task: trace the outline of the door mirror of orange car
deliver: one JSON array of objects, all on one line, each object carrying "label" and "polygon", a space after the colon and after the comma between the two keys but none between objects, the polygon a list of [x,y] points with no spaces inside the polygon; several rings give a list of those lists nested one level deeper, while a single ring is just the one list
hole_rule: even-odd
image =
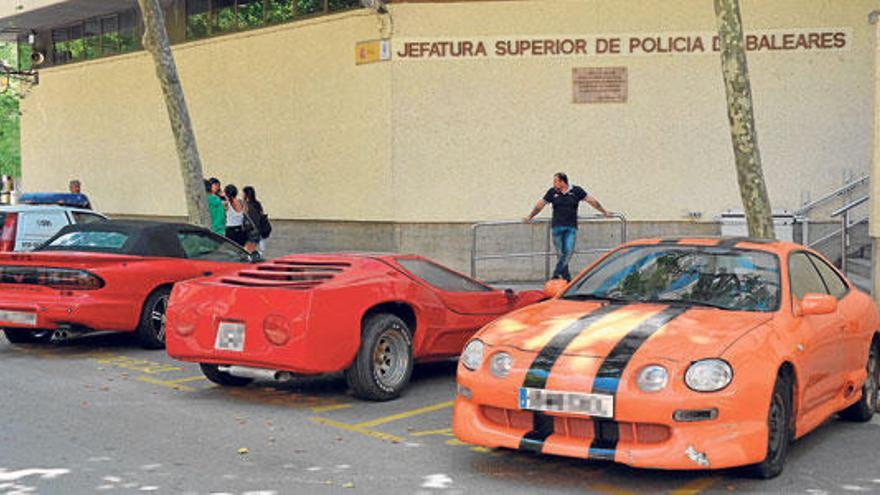
[{"label": "door mirror of orange car", "polygon": [[544,295],[550,298],[554,298],[561,294],[567,286],[568,282],[563,279],[553,279],[546,282],[544,286]]},{"label": "door mirror of orange car", "polygon": [[815,293],[809,293],[804,295],[800,303],[800,315],[804,316],[809,315],[817,315],[828,314],[836,311],[837,307],[837,299],[831,295]]}]

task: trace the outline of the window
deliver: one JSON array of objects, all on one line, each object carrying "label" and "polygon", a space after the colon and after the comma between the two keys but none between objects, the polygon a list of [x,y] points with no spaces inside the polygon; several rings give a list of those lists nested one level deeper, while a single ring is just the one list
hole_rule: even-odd
[{"label": "window", "polygon": [[81,231],[77,232],[70,232],[61,235],[39,249],[40,250],[68,250],[75,251],[79,250],[86,251],[121,251],[129,237],[128,235],[120,232],[106,231]]},{"label": "window", "polygon": [[486,292],[491,290],[490,288],[477,282],[436,264],[422,259],[406,258],[397,258],[397,263],[412,274],[430,285],[442,290],[452,292]]},{"label": "window", "polygon": [[96,214],[74,211],[72,213],[74,220],[76,224],[84,224],[105,221],[105,218],[101,216]]},{"label": "window", "polygon": [[69,26],[52,30],[52,46],[53,56],[52,60],[55,65],[93,59],[103,56],[129,52],[133,51],[138,48],[136,32],[137,17],[134,10],[130,10],[104,17],[91,19]]},{"label": "window", "polygon": [[184,231],[177,234],[178,239],[186,257],[192,259],[208,261],[231,262],[250,262],[249,256],[245,251],[228,241],[218,236],[199,231]]},{"label": "window", "polygon": [[798,252],[790,255],[789,260],[789,274],[793,295],[799,301],[808,293],[828,294],[825,285],[816,268],[803,252]]},{"label": "window", "polygon": [[266,23],[273,23],[284,22],[293,19],[293,12],[291,0],[268,0],[266,12]]},{"label": "window", "polygon": [[831,295],[838,299],[842,298],[848,293],[849,288],[837,272],[835,271],[822,259],[810,254],[809,257],[816,267],[817,268]]}]

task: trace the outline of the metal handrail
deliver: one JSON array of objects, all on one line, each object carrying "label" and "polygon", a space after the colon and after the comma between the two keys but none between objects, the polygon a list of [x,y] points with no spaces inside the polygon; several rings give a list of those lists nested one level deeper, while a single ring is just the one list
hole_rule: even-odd
[{"label": "metal handrail", "polygon": [[869,200],[869,196],[866,195],[844,205],[830,214],[832,218],[840,216],[841,220],[841,227],[833,232],[810,244],[811,247],[827,241],[839,234],[840,238],[841,257],[840,266],[841,271],[846,274],[848,262],[847,262],[849,243],[849,230],[852,226],[868,221],[867,217],[851,223],[850,220],[850,212],[855,208],[865,203]]},{"label": "metal handrail", "polygon": [[866,202],[869,200],[869,196],[866,195],[841,207],[830,214],[832,218],[840,215],[845,213]]},{"label": "metal handrail", "polygon": [[869,181],[869,176],[867,175],[856,179],[829,193],[813,201],[807,203],[797,210],[795,210],[795,215],[801,216],[811,211],[820,205],[832,199],[850,192],[857,187]]},{"label": "metal handrail", "polygon": [[[545,257],[545,279],[550,277],[550,259],[557,254],[551,248],[551,231],[550,218],[539,218],[527,223],[520,220],[512,220],[477,222],[471,225],[472,234],[470,268],[470,275],[476,279],[476,272],[477,262],[482,260],[516,258]],[[493,226],[514,225],[529,225],[532,224],[546,224],[545,249],[539,252],[527,252],[501,253],[477,256],[477,233],[480,228]],[[579,216],[578,221],[613,220],[620,222],[620,237],[622,242],[627,241],[627,219],[622,213],[612,213],[607,217],[600,215]],[[609,251],[612,247],[607,248],[594,248],[574,251],[573,254],[591,254]]]}]

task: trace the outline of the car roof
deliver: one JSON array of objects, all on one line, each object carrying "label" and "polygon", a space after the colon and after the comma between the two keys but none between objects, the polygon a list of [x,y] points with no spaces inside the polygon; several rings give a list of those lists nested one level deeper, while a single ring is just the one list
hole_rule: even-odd
[{"label": "car roof", "polygon": [[[68,225],[64,227],[43,246],[47,246],[60,236],[73,232],[112,232],[124,234],[128,237],[123,246],[112,251],[116,253],[143,256],[166,257],[184,257],[177,234],[182,231],[200,231],[216,237],[209,229],[190,224],[143,220],[109,220],[107,221]],[[67,249],[55,245],[53,248],[44,250],[63,251],[93,251],[85,248],[77,248]],[[93,250],[103,252],[107,250]]]},{"label": "car roof", "polygon": [[76,207],[63,206],[59,205],[43,205],[21,204],[17,204],[15,205],[0,205],[0,213],[11,212],[31,212],[46,211],[71,211],[95,214],[102,216],[106,216],[101,213],[93,210]]},{"label": "car roof", "polygon": [[776,253],[783,253],[788,251],[808,248],[794,243],[772,239],[740,236],[681,236],[677,237],[663,237],[647,238],[629,241],[623,244],[624,246],[645,245],[676,245],[699,246],[709,246],[758,250]]}]

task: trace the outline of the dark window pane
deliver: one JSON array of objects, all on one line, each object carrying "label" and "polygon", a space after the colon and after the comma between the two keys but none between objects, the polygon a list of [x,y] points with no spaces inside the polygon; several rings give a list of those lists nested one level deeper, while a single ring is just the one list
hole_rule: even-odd
[{"label": "dark window pane", "polygon": [[116,16],[101,19],[101,43],[102,53],[105,55],[117,53],[120,51],[120,42],[118,30],[118,20]]},{"label": "dark window pane", "polygon": [[69,27],[69,35],[68,50],[70,54],[70,61],[80,61],[86,59],[86,55],[85,44],[83,38],[83,31],[81,25],[78,25]]},{"label": "dark window pane", "polygon": [[826,288],[817,270],[804,253],[795,253],[790,256],[789,263],[790,279],[793,293],[799,302],[805,294],[812,293],[827,294]]},{"label": "dark window pane", "polygon": [[328,0],[329,7],[329,11],[336,11],[352,9],[359,8],[360,4],[359,0]]},{"label": "dark window pane", "polygon": [[96,58],[99,54],[99,44],[100,28],[98,20],[89,20],[84,23],[83,34],[85,54],[85,59],[91,59]]},{"label": "dark window pane", "polygon": [[320,13],[324,11],[324,0],[296,0],[296,15],[299,16],[309,15],[311,14]]},{"label": "dark window pane", "polygon": [[136,38],[136,31],[135,27],[136,23],[136,16],[134,11],[127,11],[119,14],[118,19],[119,51],[123,53],[125,52],[134,51],[139,46]]},{"label": "dark window pane", "polygon": [[292,17],[292,4],[291,0],[268,0],[267,17],[267,22],[272,23],[282,22],[290,20]]},{"label": "dark window pane", "polygon": [[407,258],[399,258],[395,261],[405,269],[415,276],[436,288],[446,291],[453,292],[487,292],[491,290],[490,288],[454,272],[446,268],[426,260]]},{"label": "dark window pane", "polygon": [[68,30],[66,29],[58,29],[52,30],[53,60],[54,64],[63,64],[69,62],[71,58],[70,55],[68,37]]},{"label": "dark window pane", "polygon": [[203,38],[209,35],[209,0],[187,0],[186,5],[186,39],[191,40]]},{"label": "dark window pane", "polygon": [[239,28],[244,29],[258,27],[264,25],[263,12],[263,0],[238,0],[237,7],[237,13]]},{"label": "dark window pane", "polygon": [[237,29],[236,17],[234,11],[234,0],[212,0],[212,33],[214,34],[233,31]]}]

